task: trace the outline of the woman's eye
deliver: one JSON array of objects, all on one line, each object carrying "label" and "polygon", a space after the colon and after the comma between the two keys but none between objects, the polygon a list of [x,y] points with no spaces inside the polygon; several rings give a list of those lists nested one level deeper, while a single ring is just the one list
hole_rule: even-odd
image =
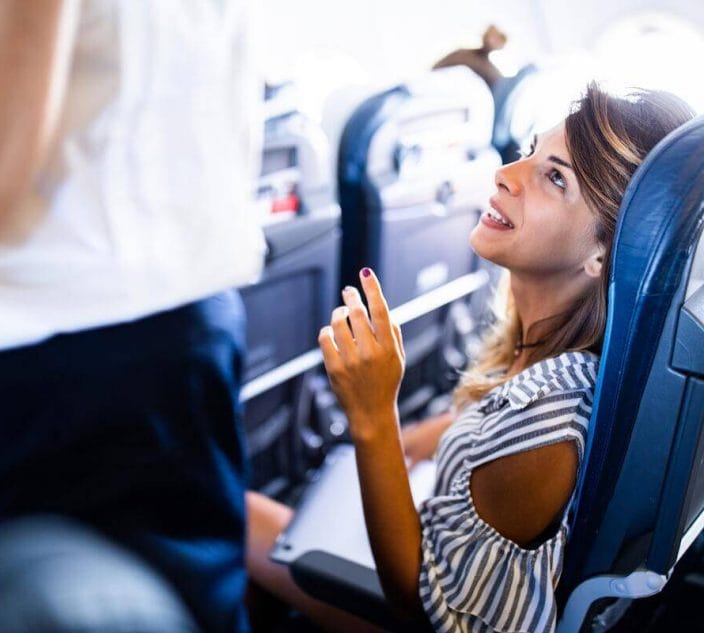
[{"label": "woman's eye", "polygon": [[567,186],[565,179],[560,171],[556,169],[552,169],[548,174],[549,180],[558,187],[563,190],[565,190]]}]

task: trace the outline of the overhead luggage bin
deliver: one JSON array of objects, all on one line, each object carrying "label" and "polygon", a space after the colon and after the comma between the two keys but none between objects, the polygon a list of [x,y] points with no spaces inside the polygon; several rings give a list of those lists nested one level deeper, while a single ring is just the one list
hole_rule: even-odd
[{"label": "overhead luggage bin", "polygon": [[253,211],[261,216],[267,247],[266,263],[262,276],[256,283],[240,288],[247,315],[247,349],[242,396],[245,401],[245,420],[250,456],[253,461],[253,486],[259,488],[276,481],[283,485],[285,479],[301,469],[296,414],[301,378],[267,381],[267,377],[280,366],[316,348],[318,331],[329,319],[337,286],[340,251],[340,214],[329,172],[329,149],[326,138],[318,126],[297,109],[292,86],[285,85],[274,91],[266,102],[266,120],[261,172]]}]

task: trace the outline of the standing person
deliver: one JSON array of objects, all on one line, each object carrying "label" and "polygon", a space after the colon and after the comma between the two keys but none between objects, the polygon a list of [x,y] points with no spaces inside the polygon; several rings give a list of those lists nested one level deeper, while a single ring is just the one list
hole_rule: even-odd
[{"label": "standing person", "polygon": [[434,64],[433,70],[448,67],[461,65],[466,66],[481,76],[492,90],[503,75],[489,58],[491,52],[502,49],[506,43],[508,37],[494,25],[489,25],[482,36],[482,46],[477,49],[456,49]]},{"label": "standing person", "polygon": [[[60,630],[62,621],[75,630],[89,626],[79,613],[91,599],[97,606],[88,619],[95,630],[148,630],[121,587],[111,586],[112,543],[121,543],[169,580],[204,630],[229,633],[248,629],[243,605],[246,465],[238,400],[244,338],[242,305],[233,287],[253,279],[262,265],[263,239],[248,208],[260,135],[257,113],[259,87],[252,73],[248,3],[213,0],[126,1],[106,0],[6,0],[0,4],[0,498],[0,566],[4,571],[0,631]],[[92,557],[104,547],[105,574],[83,579],[71,565],[85,553],[80,546],[83,533]],[[63,615],[52,614],[36,595],[19,610],[29,591],[43,590],[51,573]],[[52,566],[52,553],[72,551],[62,572]],[[44,557],[39,561],[29,535],[42,535]],[[19,573],[29,551],[33,575]],[[9,583],[8,565],[15,565],[17,587]],[[138,560],[125,555],[120,571]],[[115,618],[132,624],[113,628]]]},{"label": "standing person", "polygon": [[[507,269],[510,281],[508,312],[485,343],[483,355],[462,379],[455,393],[456,413],[453,421],[436,418],[401,433],[396,400],[405,365],[400,329],[392,323],[378,280],[369,268],[361,270],[360,283],[368,302],[368,313],[356,288],[343,289],[343,305],[333,311],[331,325],[322,329],[319,340],[330,382],[347,417],[354,445],[368,535],[383,590],[391,607],[408,618],[426,622],[444,633],[551,632],[556,624],[555,594],[569,533],[568,516],[583,455],[606,320],[610,258],[620,204],[630,179],[646,155],[663,137],[694,116],[689,107],[671,94],[639,90],[625,98],[611,96],[592,83],[565,121],[535,138],[526,156],[497,170],[491,206],[471,233],[470,244],[480,256]],[[330,632],[365,630],[352,616],[308,597],[294,583],[287,568],[266,558],[274,540],[292,518],[292,511],[254,492],[248,494],[250,540],[246,556],[253,580],[282,599],[292,603]],[[412,453],[411,460],[434,457],[438,464],[434,493],[416,509],[411,496],[404,451]]]}]

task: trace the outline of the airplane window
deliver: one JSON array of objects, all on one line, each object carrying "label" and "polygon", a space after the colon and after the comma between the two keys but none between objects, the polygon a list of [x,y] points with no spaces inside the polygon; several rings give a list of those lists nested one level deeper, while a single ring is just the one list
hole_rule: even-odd
[{"label": "airplane window", "polygon": [[696,77],[696,66],[704,56],[704,32],[677,17],[666,13],[648,11],[622,20],[612,25],[597,39],[593,50],[603,77],[618,85],[625,87],[634,86],[671,91],[681,96],[698,112],[704,112],[704,86]]}]

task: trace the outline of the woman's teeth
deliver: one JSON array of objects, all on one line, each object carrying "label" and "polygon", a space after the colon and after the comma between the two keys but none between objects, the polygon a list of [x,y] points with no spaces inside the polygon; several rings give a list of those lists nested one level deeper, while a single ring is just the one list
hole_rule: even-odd
[{"label": "woman's teeth", "polygon": [[510,228],[514,228],[513,224],[508,221],[495,210],[491,208],[487,210],[487,214],[493,219],[498,222]]}]

